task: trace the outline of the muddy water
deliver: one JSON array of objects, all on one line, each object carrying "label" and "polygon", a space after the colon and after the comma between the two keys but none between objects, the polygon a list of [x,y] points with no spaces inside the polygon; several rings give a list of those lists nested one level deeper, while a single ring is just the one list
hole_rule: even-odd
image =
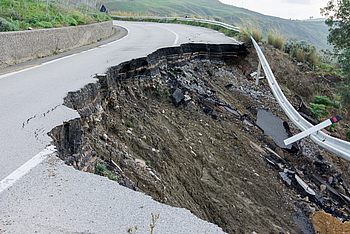
[{"label": "muddy water", "polygon": [[285,128],[281,119],[270,112],[266,110],[260,109],[257,114],[257,120],[256,124],[264,131],[265,135],[271,136],[275,142],[280,148],[291,149],[292,147],[291,145],[287,146],[284,144],[284,140],[288,138],[288,133]]}]

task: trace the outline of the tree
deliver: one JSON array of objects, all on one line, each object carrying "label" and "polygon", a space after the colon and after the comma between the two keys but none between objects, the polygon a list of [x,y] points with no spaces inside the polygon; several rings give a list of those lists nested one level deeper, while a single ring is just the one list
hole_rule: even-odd
[{"label": "tree", "polygon": [[336,54],[338,55],[338,60],[341,66],[346,79],[345,79],[343,84],[339,87],[339,92],[342,98],[343,104],[348,107],[350,107],[350,0],[329,0],[327,7],[322,9],[322,13],[327,17],[326,24],[330,27],[329,29],[330,33],[328,39],[329,42],[334,45]]},{"label": "tree", "polygon": [[322,9],[323,15],[327,17],[326,24],[331,28],[329,29],[330,33],[328,39],[329,42],[334,45],[336,51],[339,56],[339,61],[341,64],[346,75],[350,77],[350,67],[349,69],[350,63],[350,0],[330,0],[325,8]]}]

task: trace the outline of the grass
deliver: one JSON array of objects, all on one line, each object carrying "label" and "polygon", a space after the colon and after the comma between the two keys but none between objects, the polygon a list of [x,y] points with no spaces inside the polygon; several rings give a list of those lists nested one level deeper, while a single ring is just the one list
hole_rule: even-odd
[{"label": "grass", "polygon": [[285,40],[283,36],[280,34],[275,32],[271,32],[271,30],[268,34],[268,38],[267,40],[268,44],[272,45],[273,47],[277,49],[282,50],[284,49]]},{"label": "grass", "polygon": [[95,174],[109,178],[110,180],[117,181],[118,179],[118,178],[112,171],[108,170],[108,169],[105,164],[103,164],[99,162],[97,162],[95,166]]},{"label": "grass", "polygon": [[77,8],[68,8],[55,2],[50,2],[47,6],[46,1],[30,0],[1,0],[0,11],[0,31],[9,31],[26,30],[29,28],[46,28],[82,25],[110,20],[110,17],[106,15],[92,10],[83,12]]},{"label": "grass", "polygon": [[314,96],[312,103],[310,105],[313,116],[319,120],[321,120],[327,117],[332,109],[339,109],[341,106],[339,102],[334,100],[331,100],[329,97],[325,96]]}]

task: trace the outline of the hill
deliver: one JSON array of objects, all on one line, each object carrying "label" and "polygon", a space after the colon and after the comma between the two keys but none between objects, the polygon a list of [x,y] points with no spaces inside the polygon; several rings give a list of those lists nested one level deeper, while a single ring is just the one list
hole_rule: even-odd
[{"label": "hill", "polygon": [[198,16],[216,19],[242,27],[255,28],[259,28],[266,35],[268,31],[274,30],[277,31],[289,39],[305,40],[313,44],[320,49],[329,48],[329,45],[327,44],[328,28],[322,20],[289,20],[265,15],[252,11],[246,9],[224,4],[216,0],[110,0],[105,2],[110,10],[116,12],[121,13],[130,12],[134,14],[146,15],[169,16]]}]

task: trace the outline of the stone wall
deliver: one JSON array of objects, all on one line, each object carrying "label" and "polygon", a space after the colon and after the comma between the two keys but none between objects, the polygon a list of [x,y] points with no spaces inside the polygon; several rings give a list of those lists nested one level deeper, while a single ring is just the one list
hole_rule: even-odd
[{"label": "stone wall", "polygon": [[112,21],[80,26],[49,29],[45,29],[11,32],[4,32],[0,33],[0,43],[1,47],[0,54],[0,68],[3,68],[7,66],[37,58],[38,58],[54,54],[85,45],[93,43],[110,36],[115,32]]}]

